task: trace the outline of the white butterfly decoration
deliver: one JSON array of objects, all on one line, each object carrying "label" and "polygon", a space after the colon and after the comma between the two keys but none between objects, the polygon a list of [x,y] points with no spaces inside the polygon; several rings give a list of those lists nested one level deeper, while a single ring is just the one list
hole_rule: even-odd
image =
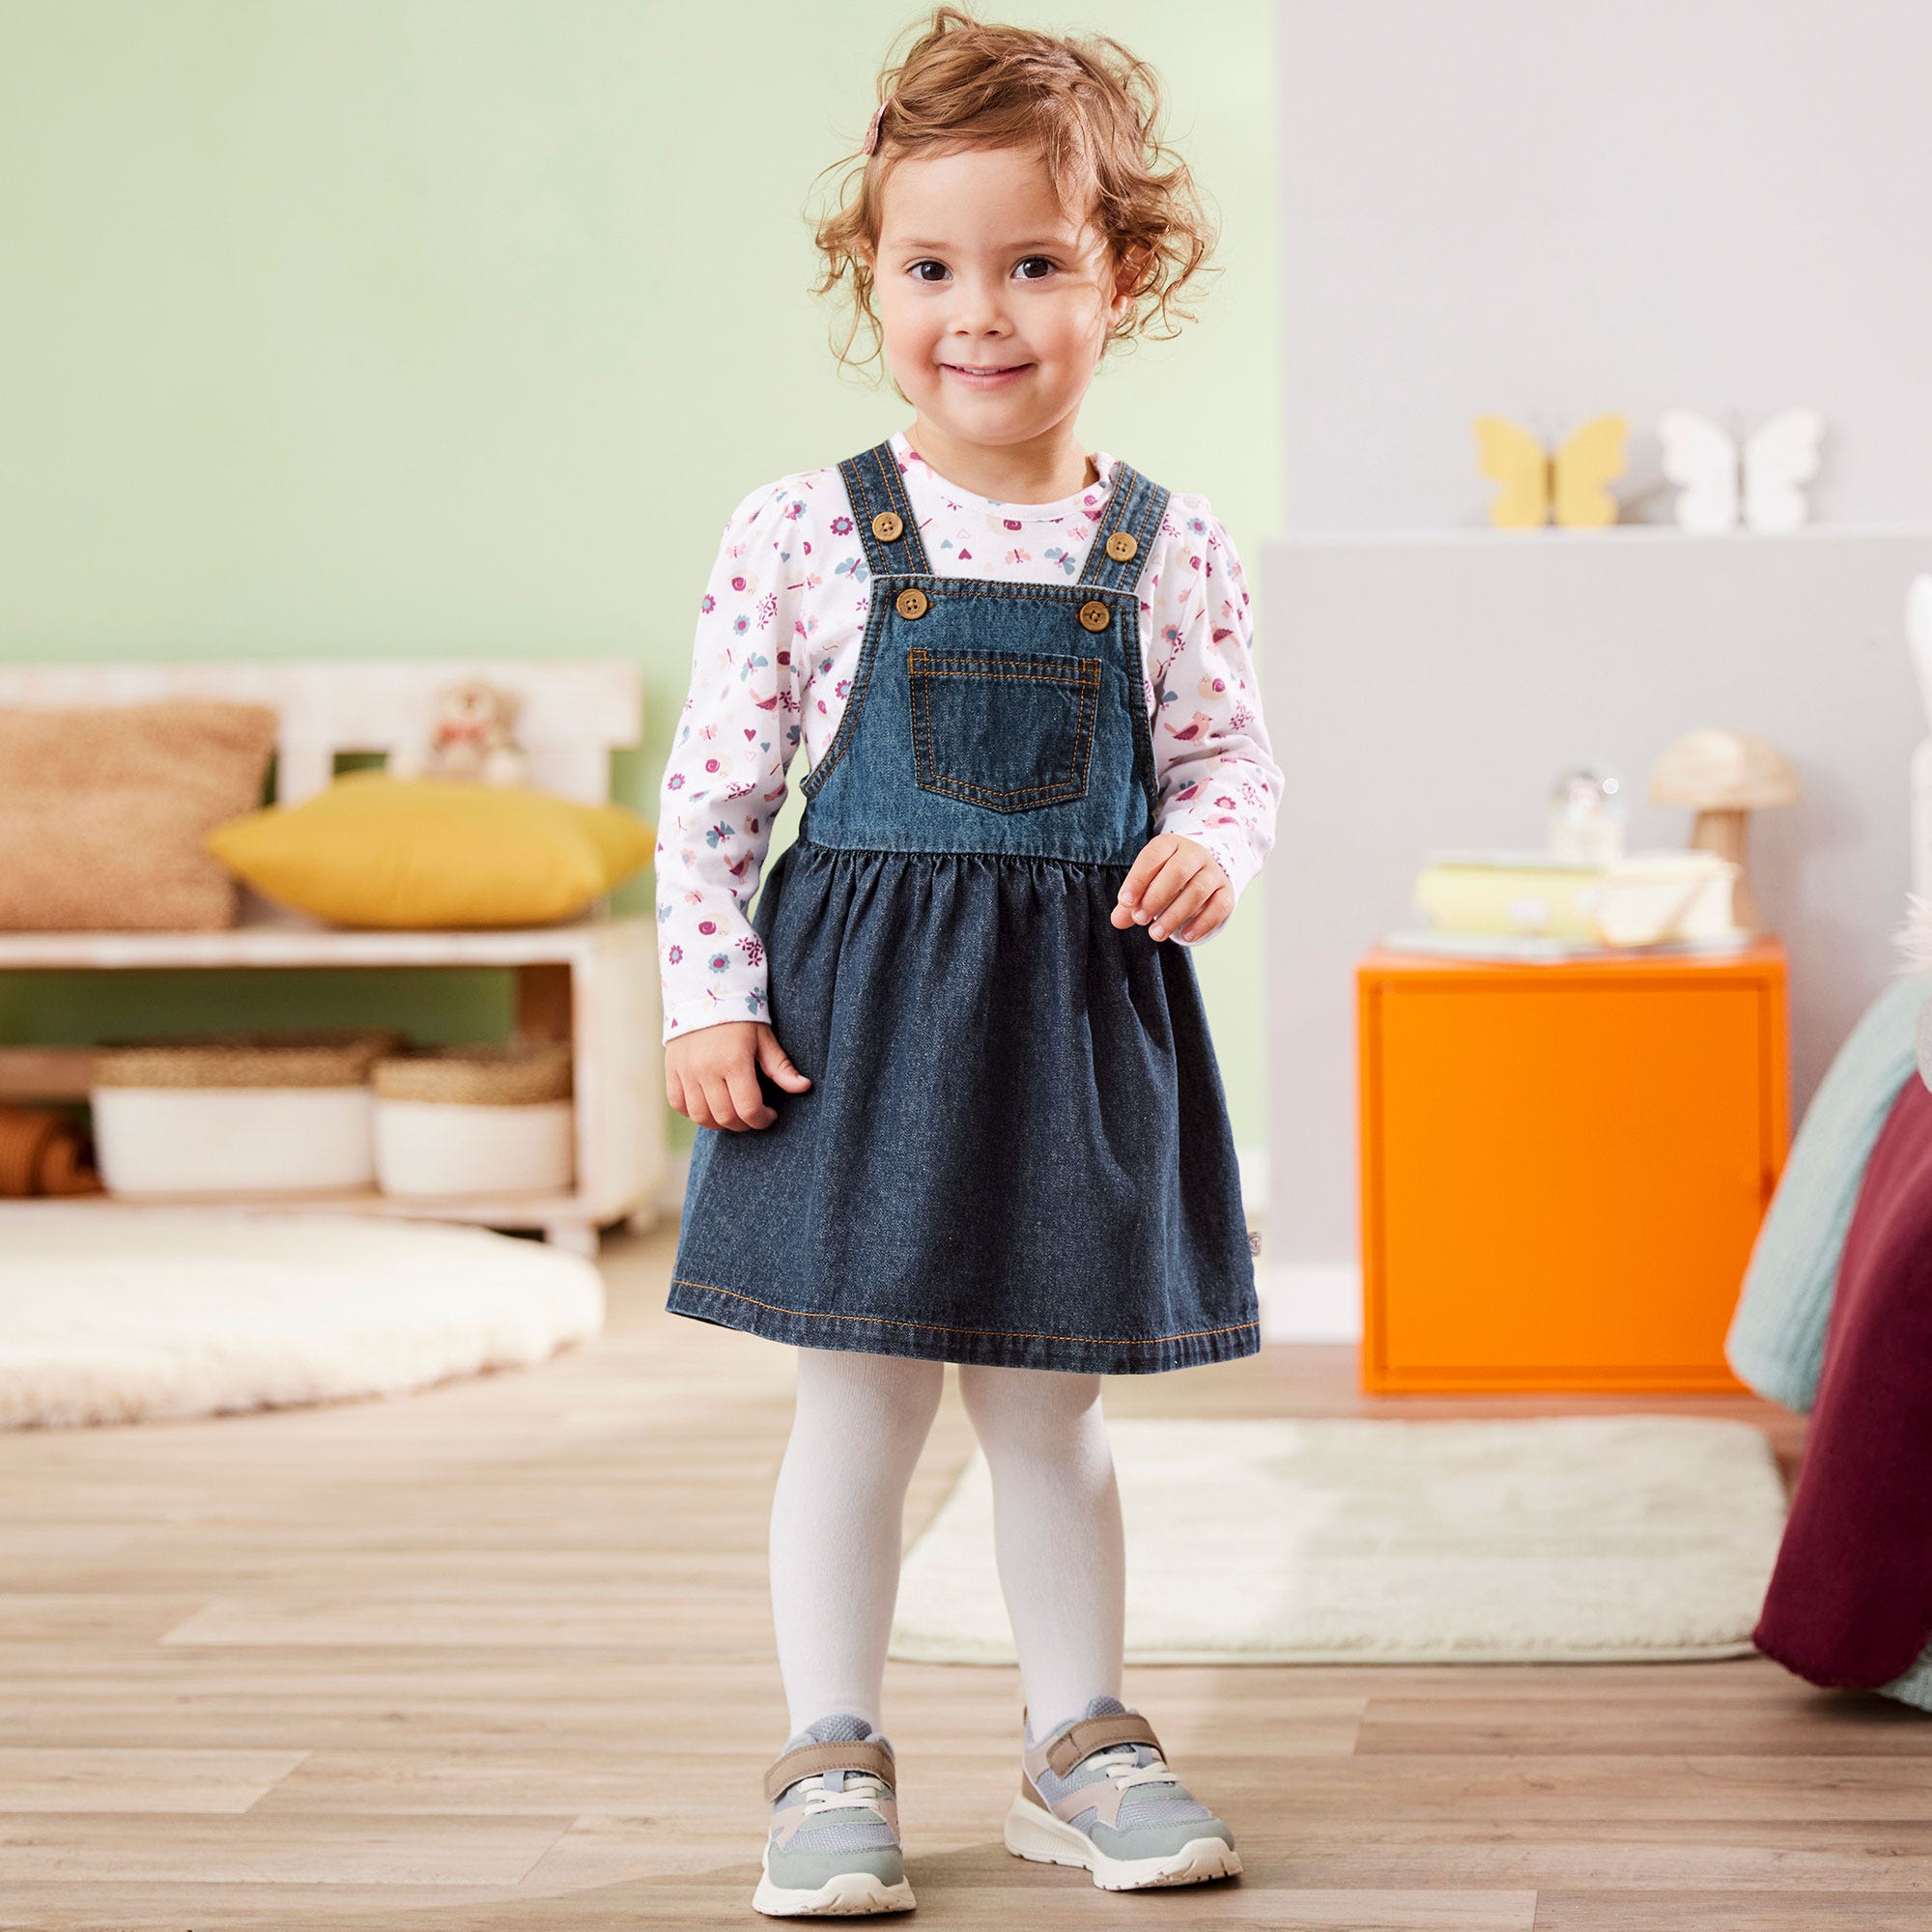
[{"label": "white butterfly decoration", "polygon": [[1794,407],[1768,419],[1741,444],[1712,418],[1683,408],[1664,411],[1657,421],[1664,476],[1680,486],[1675,521],[1688,530],[1718,533],[1735,528],[1741,520],[1754,531],[1794,531],[1806,522],[1807,505],[1801,487],[1817,473],[1824,422],[1819,411]]}]

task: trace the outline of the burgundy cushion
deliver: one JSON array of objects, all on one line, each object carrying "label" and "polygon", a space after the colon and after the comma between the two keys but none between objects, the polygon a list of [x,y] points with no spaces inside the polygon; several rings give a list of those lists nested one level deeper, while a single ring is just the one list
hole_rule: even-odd
[{"label": "burgundy cushion", "polygon": [[1829,1322],[1822,1373],[1790,1517],[1754,1640],[1761,1650],[1804,1678],[1823,1686],[1877,1689],[1908,1671],[1932,1637],[1932,1093],[1916,1073],[1905,1082],[1875,1143],[1850,1224]]}]

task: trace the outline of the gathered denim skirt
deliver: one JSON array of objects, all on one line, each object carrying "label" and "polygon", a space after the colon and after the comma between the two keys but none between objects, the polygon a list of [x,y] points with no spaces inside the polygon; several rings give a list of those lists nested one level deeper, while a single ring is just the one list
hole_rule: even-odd
[{"label": "gathered denim skirt", "polygon": [[767,951],[770,1024],[811,1088],[794,1094],[760,1077],[777,1121],[763,1128],[696,1130],[668,1305],[675,1312],[794,1345],[980,1364],[1133,1375],[1250,1355],[1260,1341],[1253,1257],[1222,1085],[1188,949],[1110,921],[1127,864],[989,852],[857,850],[800,838],[770,864],[753,922]]}]

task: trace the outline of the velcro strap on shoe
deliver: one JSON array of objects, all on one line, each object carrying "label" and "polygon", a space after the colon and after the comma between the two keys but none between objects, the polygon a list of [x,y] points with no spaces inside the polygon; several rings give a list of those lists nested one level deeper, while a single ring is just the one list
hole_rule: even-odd
[{"label": "velcro strap on shoe", "polygon": [[835,1769],[855,1771],[877,1776],[890,1784],[894,1782],[895,1771],[891,1750],[873,1741],[853,1741],[813,1744],[797,1747],[778,1757],[764,1776],[764,1792],[767,1802],[775,1802],[789,1785],[801,1779]]},{"label": "velcro strap on shoe", "polygon": [[1145,1718],[1134,1712],[1082,1719],[1050,1744],[1046,1753],[1048,1766],[1057,1777],[1066,1777],[1080,1761],[1097,1749],[1123,1744],[1147,1744],[1160,1750],[1158,1739]]}]

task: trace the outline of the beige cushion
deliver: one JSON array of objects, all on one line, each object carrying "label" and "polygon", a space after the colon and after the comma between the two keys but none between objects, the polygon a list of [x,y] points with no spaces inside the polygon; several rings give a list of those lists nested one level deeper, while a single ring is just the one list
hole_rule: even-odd
[{"label": "beige cushion", "polygon": [[0,706],[0,930],[178,930],[220,928],[234,923],[237,902],[235,881],[202,843],[210,829],[259,805],[278,723],[272,706],[181,697],[143,704],[76,708]]}]

